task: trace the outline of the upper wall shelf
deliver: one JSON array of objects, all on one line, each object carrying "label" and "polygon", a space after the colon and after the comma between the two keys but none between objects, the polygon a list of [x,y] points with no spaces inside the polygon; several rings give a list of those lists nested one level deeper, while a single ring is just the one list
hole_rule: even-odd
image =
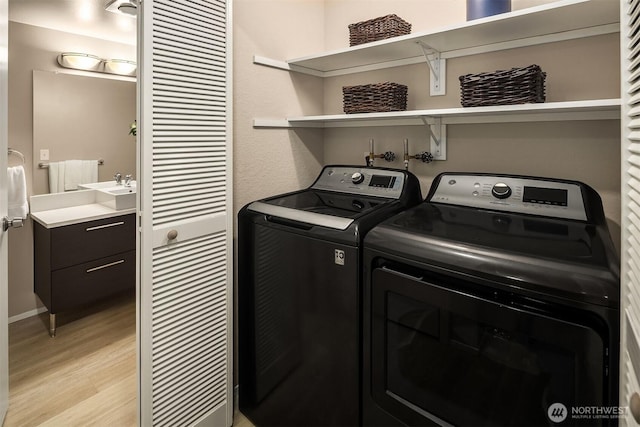
[{"label": "upper wall shelf", "polygon": [[322,77],[328,77],[425,62],[422,46],[426,45],[440,53],[440,57],[444,59],[585,37],[619,32],[619,0],[561,0],[553,3],[489,17],[434,30],[416,33],[310,56],[290,60],[286,62],[255,56],[254,63]]},{"label": "upper wall shelf", "polygon": [[283,120],[273,119],[254,119],[254,128],[325,128],[348,127],[409,125],[438,125],[476,123],[498,123],[515,122],[575,120],[611,120],[620,118],[620,99],[603,99],[599,100],[572,101],[483,107],[452,108],[374,113],[325,115],[313,116],[291,117]]}]

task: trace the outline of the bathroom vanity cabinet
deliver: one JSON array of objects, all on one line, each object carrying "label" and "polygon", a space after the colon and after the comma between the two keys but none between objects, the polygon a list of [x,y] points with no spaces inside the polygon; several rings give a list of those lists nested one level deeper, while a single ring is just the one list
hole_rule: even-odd
[{"label": "bathroom vanity cabinet", "polygon": [[50,313],[50,335],[55,337],[56,327],[55,316],[58,312],[70,310],[124,291],[135,288],[136,255],[135,228],[135,213],[89,221],[79,222],[73,224],[49,228],[34,220],[34,290]]}]

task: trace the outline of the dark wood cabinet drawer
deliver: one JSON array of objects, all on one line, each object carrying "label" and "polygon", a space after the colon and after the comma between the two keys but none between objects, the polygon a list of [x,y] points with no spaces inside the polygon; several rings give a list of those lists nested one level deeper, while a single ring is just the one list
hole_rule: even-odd
[{"label": "dark wood cabinet drawer", "polygon": [[80,306],[98,300],[125,290],[135,288],[136,251],[130,251],[51,272],[51,299],[49,311],[55,313]]},{"label": "dark wood cabinet drawer", "polygon": [[50,247],[51,251],[51,270],[68,267],[114,254],[124,252],[135,249],[135,214],[124,215],[51,229]]}]

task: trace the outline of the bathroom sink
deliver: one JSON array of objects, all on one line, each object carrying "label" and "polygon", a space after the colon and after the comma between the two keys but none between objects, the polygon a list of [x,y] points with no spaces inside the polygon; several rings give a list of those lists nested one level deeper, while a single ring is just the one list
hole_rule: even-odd
[{"label": "bathroom sink", "polygon": [[109,181],[99,182],[94,183],[80,184],[77,186],[81,189],[95,189],[99,190],[123,188],[133,188],[135,193],[136,182],[135,180],[131,181],[131,187],[127,187],[123,184],[117,185],[113,179]]},{"label": "bathroom sink", "polygon": [[120,210],[134,208],[136,207],[136,182],[132,181],[130,186],[122,185],[118,185],[113,181],[107,181],[105,182],[83,184],[79,185],[79,188],[84,189],[91,189],[96,190],[96,202],[109,207],[115,210]]},{"label": "bathroom sink", "polygon": [[77,188],[84,190],[95,190],[96,194],[96,202],[109,207],[118,211],[124,209],[136,208],[136,181],[132,181],[130,186],[125,185],[124,182],[118,186],[115,181],[111,180],[112,181],[94,182],[87,184],[79,184]]},{"label": "bathroom sink", "polygon": [[109,187],[111,188],[102,189],[98,190],[104,192],[111,194],[118,195],[123,194],[136,193],[136,188],[134,187]]},{"label": "bathroom sink", "polygon": [[125,187],[119,186],[116,188],[113,187],[96,190],[96,201],[115,210],[120,210],[134,208],[136,207],[136,192],[135,187]]}]

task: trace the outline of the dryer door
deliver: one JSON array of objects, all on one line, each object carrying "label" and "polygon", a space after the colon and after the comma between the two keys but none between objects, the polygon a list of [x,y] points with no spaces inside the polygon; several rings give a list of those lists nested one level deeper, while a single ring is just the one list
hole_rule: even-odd
[{"label": "dryer door", "polygon": [[[567,418],[571,425],[607,425],[609,420],[584,415],[584,407],[603,407],[609,405],[606,387],[608,350],[605,345],[607,338],[565,314],[563,319],[555,318],[551,310],[532,302],[525,306],[512,295],[501,296],[492,292],[489,297],[469,294],[464,284],[445,278],[436,283],[437,277],[426,273],[418,277],[385,268],[373,270],[371,289],[371,347],[369,355],[372,369],[371,388],[372,397],[378,405],[407,425],[424,425],[432,423],[458,425],[549,425]],[[577,408],[582,414],[572,414],[572,408]]]}]

